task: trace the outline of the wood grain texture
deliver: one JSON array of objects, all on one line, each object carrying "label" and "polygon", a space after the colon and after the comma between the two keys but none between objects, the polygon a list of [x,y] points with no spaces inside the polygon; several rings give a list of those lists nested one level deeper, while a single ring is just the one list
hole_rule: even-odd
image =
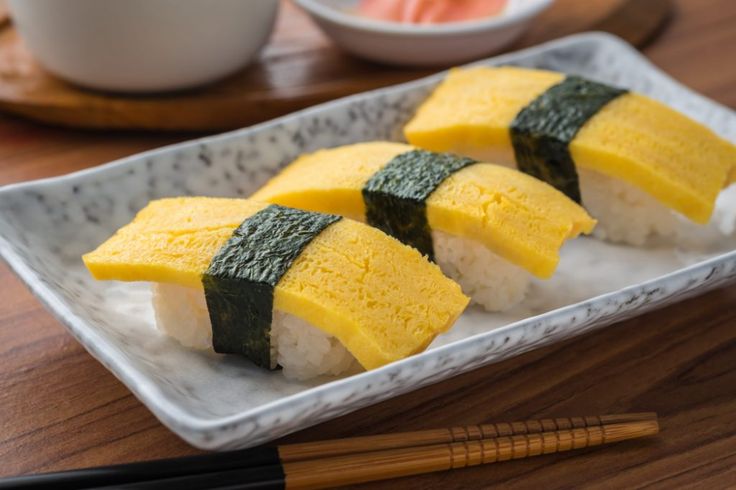
[{"label": "wood grain texture", "polygon": [[[45,122],[69,127],[168,130],[221,130],[235,128],[349,94],[415,79],[438,70],[409,70],[380,65],[354,58],[342,52],[325,37],[303,12],[284,0],[271,42],[251,66],[221,82],[199,89],[172,94],[135,97],[80,90],[47,74],[35,62],[11,26],[0,31],[0,110]],[[515,47],[527,46],[574,32],[593,29],[614,32],[636,45],[642,45],[650,39],[671,10],[671,0],[559,0]]]},{"label": "wood grain texture", "polygon": [[[656,439],[624,442],[616,446],[420,476],[361,486],[367,489],[418,488],[437,489],[485,488],[496,485],[514,489],[537,488],[729,488],[736,479],[736,287],[726,288],[613,326],[599,332],[491,365],[300,432],[278,441],[286,443],[518,419],[655,410],[660,415],[661,433]],[[0,265],[0,466],[0,475],[5,475],[178,456],[197,452],[168,431],[110,374],[80,347],[4,266]],[[690,87],[736,109],[736,3],[729,0],[680,0],[669,28],[644,52],[658,65]],[[12,118],[0,118],[0,184],[63,174],[187,137],[175,134],[154,136],[141,134],[87,133],[43,127]]]}]

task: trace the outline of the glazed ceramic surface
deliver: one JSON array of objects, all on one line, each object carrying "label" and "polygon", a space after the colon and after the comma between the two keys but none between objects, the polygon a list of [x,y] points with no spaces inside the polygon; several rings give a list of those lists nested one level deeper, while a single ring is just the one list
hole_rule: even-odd
[{"label": "glazed ceramic surface", "polygon": [[435,66],[462,63],[495,53],[519,37],[530,25],[533,20],[552,4],[554,0],[509,0],[503,12],[498,15],[486,18],[453,23],[422,25],[382,21],[361,16],[354,13],[357,8],[358,0],[294,0],[297,4],[305,10],[323,31],[340,47],[354,54],[375,61],[404,66]]},{"label": "glazed ceramic surface", "polygon": [[[82,344],[111,371],[168,427],[197,447],[221,449],[251,446],[472,369],[580,334],[736,280],[736,185],[722,194],[713,223],[678,245],[664,244],[643,248],[613,245],[587,238],[574,241],[564,249],[559,271],[552,281],[535,282],[528,301],[509,312],[494,315],[470,308],[449,333],[437,339],[426,352],[376,370],[339,379],[323,378],[302,382],[286,380],[281,373],[260,370],[243,358],[190,351],[155,330],[147,284],[93,281],[79,257],[106,239],[152,199],[176,195],[247,196],[302,152],[373,139],[399,139],[402,126],[443,75],[339,100],[250,128],[155,150],[68,176],[8,186],[0,190],[0,252],[16,273]],[[650,94],[704,123],[724,137],[736,142],[736,114],[670,80],[622,41],[604,34],[584,34],[482,62],[488,64],[509,63],[579,74]]]},{"label": "glazed ceramic surface", "polygon": [[266,42],[272,30],[280,0],[244,1],[240,0],[8,0],[13,20],[26,45],[48,71],[68,81],[95,89],[128,92],[154,92],[189,88],[208,83],[233,73],[251,61]]}]

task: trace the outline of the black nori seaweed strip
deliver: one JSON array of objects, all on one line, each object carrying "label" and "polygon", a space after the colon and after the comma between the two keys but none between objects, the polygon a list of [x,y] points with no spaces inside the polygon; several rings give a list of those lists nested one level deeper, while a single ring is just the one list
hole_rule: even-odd
[{"label": "black nori seaweed strip", "polygon": [[248,218],[234,231],[233,235],[216,254],[202,278],[212,329],[214,350],[219,353],[234,353],[244,355],[261,367],[272,369],[270,345],[274,287],[306,246],[328,226],[339,220],[340,216],[298,210],[275,205],[270,205]]},{"label": "black nori seaweed strip", "polygon": [[518,113],[510,127],[511,138],[518,169],[552,185],[578,203],[582,202],[577,172],[569,151],[569,144],[583,125],[606,104],[628,91],[574,76],[568,76],[561,82],[551,87]]},{"label": "black nori seaweed strip", "polygon": [[438,153],[421,150],[413,150],[396,156],[384,167],[373,175],[364,186],[362,193],[366,208],[366,218],[368,223],[403,242],[416,248],[423,254],[434,260],[432,239],[426,216],[426,200],[437,187],[450,175],[467,166],[478,162],[471,159],[447,153]]}]

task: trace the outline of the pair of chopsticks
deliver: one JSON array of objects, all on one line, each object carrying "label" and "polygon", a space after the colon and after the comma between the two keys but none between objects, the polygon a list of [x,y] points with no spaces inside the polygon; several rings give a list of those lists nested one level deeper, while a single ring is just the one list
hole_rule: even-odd
[{"label": "pair of chopsticks", "polygon": [[602,445],[657,434],[659,429],[656,413],[633,413],[629,414],[532,420],[361,437],[276,446],[264,446],[244,450],[146,462],[16,477],[0,480],[0,489],[52,488],[57,489],[105,488],[155,490],[167,488],[208,489],[306,489],[327,488],[511,460]]}]

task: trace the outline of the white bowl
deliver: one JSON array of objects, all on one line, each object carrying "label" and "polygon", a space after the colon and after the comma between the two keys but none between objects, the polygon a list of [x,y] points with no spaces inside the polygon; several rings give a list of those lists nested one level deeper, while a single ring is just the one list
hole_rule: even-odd
[{"label": "white bowl", "polygon": [[73,83],[96,89],[130,92],[149,92],[191,88],[226,76],[247,65],[266,42],[273,27],[279,0],[65,0],[9,0],[13,20],[22,38],[40,63],[50,72]]},{"label": "white bowl", "polygon": [[380,62],[408,66],[435,66],[455,64],[470,61],[498,51],[512,42],[526,29],[534,18],[552,4],[553,0],[509,0],[508,5],[502,14],[478,20],[428,25],[403,24],[366,18],[350,12],[357,4],[357,0],[295,0],[312,18],[325,33],[335,41],[338,46],[358,56]]}]

